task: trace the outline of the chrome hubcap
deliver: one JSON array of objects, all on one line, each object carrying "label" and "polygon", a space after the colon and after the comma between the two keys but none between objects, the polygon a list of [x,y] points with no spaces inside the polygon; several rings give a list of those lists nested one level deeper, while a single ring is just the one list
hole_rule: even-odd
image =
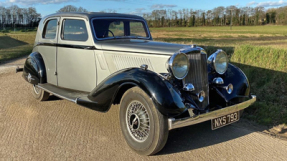
[{"label": "chrome hubcap", "polygon": [[147,111],[145,107],[141,102],[137,101],[132,101],[128,106],[126,113],[126,122],[129,133],[135,141],[142,142],[146,140],[149,135],[150,128],[149,121],[149,116]]}]

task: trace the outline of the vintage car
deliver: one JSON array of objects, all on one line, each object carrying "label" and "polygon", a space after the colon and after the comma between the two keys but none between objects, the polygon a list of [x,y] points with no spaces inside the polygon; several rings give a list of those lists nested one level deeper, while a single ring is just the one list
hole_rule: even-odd
[{"label": "vintage car", "polygon": [[188,45],[158,42],[153,41],[146,22],[142,17],[127,14],[105,13],[94,13],[58,13],[44,17],[40,22],[36,36],[33,51],[26,60],[23,70],[23,78],[31,84],[32,95],[39,101],[46,101],[51,94],[91,109],[102,112],[107,112],[113,104],[119,104],[119,116],[121,129],[128,145],[136,152],[143,155],[151,155],[160,151],[166,143],[169,131],[173,129],[196,124],[211,120],[211,129],[216,129],[239,120],[241,111],[256,101],[256,96],[250,94],[250,85],[246,76],[239,68],[229,62],[227,54],[220,49],[207,58],[207,54],[204,49],[195,45]]}]

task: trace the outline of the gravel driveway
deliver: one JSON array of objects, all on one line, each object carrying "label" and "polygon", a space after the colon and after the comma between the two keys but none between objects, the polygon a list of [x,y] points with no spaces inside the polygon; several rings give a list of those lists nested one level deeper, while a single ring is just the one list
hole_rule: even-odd
[{"label": "gravel driveway", "polygon": [[49,100],[45,102],[39,102],[34,99],[31,94],[31,85],[24,81],[20,73],[15,74],[15,65],[24,63],[25,59],[20,59],[0,66],[0,160],[76,160],[198,160],[269,160],[287,160],[287,141],[272,137],[257,131],[242,127],[235,124],[213,131],[211,129],[209,122],[170,131],[169,138],[166,145],[162,151],[155,156],[148,157],[139,155],[135,153],[129,148],[124,139],[120,130],[118,114],[119,110],[119,106],[113,106],[109,112],[105,113],[101,113],[82,107],[70,102],[51,96]]}]

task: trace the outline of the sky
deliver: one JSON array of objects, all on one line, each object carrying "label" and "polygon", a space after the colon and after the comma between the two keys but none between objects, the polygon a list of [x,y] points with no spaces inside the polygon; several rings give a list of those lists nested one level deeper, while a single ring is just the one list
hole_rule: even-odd
[{"label": "sky", "polygon": [[44,16],[54,13],[58,10],[66,5],[73,5],[77,7],[82,7],[92,12],[114,10],[119,13],[125,13],[142,15],[142,13],[151,13],[152,10],[159,9],[171,9],[176,10],[186,8],[197,10],[201,9],[204,10],[209,10],[219,6],[227,6],[234,5],[238,7],[244,7],[248,6],[255,7],[264,7],[266,8],[287,6],[287,0],[242,0],[238,1],[234,0],[0,0],[0,6],[8,7],[12,5],[17,5],[24,8],[31,7],[35,7],[40,14]]}]

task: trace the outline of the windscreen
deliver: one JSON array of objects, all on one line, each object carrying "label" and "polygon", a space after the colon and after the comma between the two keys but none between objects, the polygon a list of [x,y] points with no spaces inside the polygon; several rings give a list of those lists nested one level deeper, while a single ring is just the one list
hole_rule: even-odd
[{"label": "windscreen", "polygon": [[146,26],[144,22],[139,20],[119,19],[97,19],[93,20],[93,25],[96,36],[99,39],[107,39],[128,38],[141,39],[145,39],[149,38],[149,34],[148,34]]}]

